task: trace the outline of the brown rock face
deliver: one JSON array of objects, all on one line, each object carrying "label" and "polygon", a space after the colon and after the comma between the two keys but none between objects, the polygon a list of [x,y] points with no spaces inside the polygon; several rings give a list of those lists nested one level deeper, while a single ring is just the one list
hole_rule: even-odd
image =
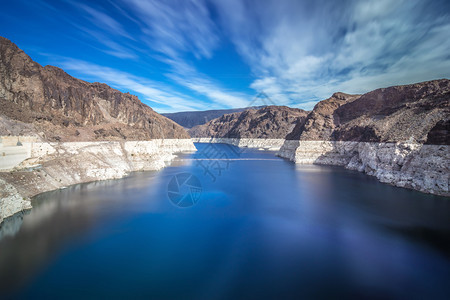
[{"label": "brown rock face", "polygon": [[307,112],[299,109],[282,106],[268,106],[260,109],[251,109],[241,112],[224,115],[205,124],[197,126],[189,130],[192,137],[206,137],[229,138],[262,138],[283,139],[292,129],[296,123],[301,122],[306,118]]},{"label": "brown rock face", "polygon": [[333,117],[334,111],[341,106],[357,99],[360,95],[351,95],[343,93],[334,93],[330,98],[317,103],[313,110],[308,115],[303,122],[298,122],[292,131],[286,137],[286,139],[295,140],[301,139],[306,140],[328,140],[336,126],[336,123]]},{"label": "brown rock face", "polygon": [[[189,138],[187,132],[179,125],[155,112],[136,97],[128,93],[123,93],[102,83],[90,83],[72,77],[59,68],[52,66],[42,67],[6,38],[0,37],[0,123],[15,121],[25,125],[23,130],[28,133],[31,125],[35,133],[39,133],[44,139],[51,141],[81,141],[104,140],[146,140],[160,138]],[[8,132],[8,126],[0,126],[0,135],[16,134],[21,132],[20,128],[15,127],[15,132]]]},{"label": "brown rock face", "polygon": [[298,123],[292,132],[288,135],[286,139],[315,140],[354,141],[369,142],[413,142],[433,144],[450,144],[449,136],[450,100],[450,80],[444,79],[414,84],[378,89],[360,96],[337,93],[330,98],[319,102],[303,124]]}]

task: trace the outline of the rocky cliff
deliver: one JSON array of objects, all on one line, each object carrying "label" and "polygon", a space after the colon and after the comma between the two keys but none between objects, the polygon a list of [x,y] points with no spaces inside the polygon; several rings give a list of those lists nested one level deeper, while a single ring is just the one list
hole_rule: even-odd
[{"label": "rocky cliff", "polygon": [[[181,126],[163,116],[159,115],[133,95],[116,90],[103,83],[90,83],[72,77],[59,68],[52,66],[43,67],[34,61],[13,43],[6,38],[0,37],[0,131],[0,135],[17,134],[34,132],[46,141],[95,141],[118,140],[147,140],[155,138],[190,138]],[[11,127],[12,122],[16,127]]]},{"label": "rocky cliff", "polygon": [[377,177],[380,181],[429,193],[449,196],[450,152],[449,120],[450,116],[450,80],[444,79],[414,84],[378,89],[363,95],[352,95],[336,93],[330,98],[318,103],[303,123],[299,122],[287,137],[278,154],[298,163],[310,163],[336,165],[363,172]]},{"label": "rocky cliff", "polygon": [[189,130],[192,137],[202,138],[206,137],[223,138],[243,138],[266,139],[277,139],[284,138],[294,128],[295,124],[303,122],[307,115],[307,112],[303,110],[284,106],[268,106],[258,109],[249,109],[241,112],[224,115],[205,124],[197,126]]},{"label": "rocky cliff", "polygon": [[330,98],[319,102],[303,123],[298,123],[294,129],[286,138],[290,140],[310,140],[317,141],[321,140],[342,141],[377,142],[408,142],[436,144],[450,144],[448,132],[450,113],[450,80],[443,79],[401,86],[396,86],[378,89],[360,96],[336,93]]}]

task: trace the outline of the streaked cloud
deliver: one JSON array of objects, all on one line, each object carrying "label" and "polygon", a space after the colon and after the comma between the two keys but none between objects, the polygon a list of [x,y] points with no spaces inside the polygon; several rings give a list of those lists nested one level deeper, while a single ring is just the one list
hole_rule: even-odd
[{"label": "streaked cloud", "polygon": [[134,91],[158,111],[167,111],[241,107],[248,105],[256,94],[263,90],[276,104],[309,109],[318,101],[328,97],[334,92],[362,93],[381,87],[450,77],[450,38],[450,3],[445,0],[426,1],[422,0],[344,0],[340,1],[322,0],[150,0],[146,1],[134,0],[106,1],[100,2],[67,0],[58,2],[16,0],[5,4],[0,12],[1,34],[29,46],[32,56],[34,47],[53,55],[43,56],[45,62],[66,68],[86,80],[104,81],[120,89]]},{"label": "streaked cloud", "polygon": [[205,2],[200,0],[157,1],[153,0],[146,1],[134,0],[123,0],[123,3],[127,5],[142,24],[141,28],[144,35],[144,41],[152,48],[162,53],[171,57],[177,57],[179,51],[188,52],[197,58],[205,57],[210,58],[214,49],[218,46],[219,39],[217,35],[217,30]]},{"label": "streaked cloud", "polygon": [[257,77],[251,85],[256,89],[263,89],[273,98],[302,107],[302,103],[311,103],[312,99],[323,99],[338,91],[361,93],[380,87],[435,79],[449,76],[450,62],[448,51],[450,44],[448,37],[450,17],[448,3],[440,2],[430,3],[426,1],[390,1],[386,0],[362,1],[267,1],[257,9],[253,9],[256,1],[222,1],[215,1],[221,16],[221,22],[241,55],[251,67]]},{"label": "streaked cloud", "polygon": [[158,104],[161,106],[160,112],[179,110],[206,110],[208,106],[176,91],[168,85],[130,74],[125,72],[83,61],[67,58],[60,58],[60,65],[63,69],[83,74],[85,77],[94,79],[101,78],[111,86],[116,88],[130,90],[140,94],[145,102],[151,106]]}]

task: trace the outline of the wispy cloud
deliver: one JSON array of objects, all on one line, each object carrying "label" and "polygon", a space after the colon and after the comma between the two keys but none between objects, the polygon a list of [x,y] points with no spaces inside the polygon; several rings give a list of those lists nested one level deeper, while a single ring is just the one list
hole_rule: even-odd
[{"label": "wispy cloud", "polygon": [[448,37],[450,16],[448,12],[448,6],[443,10],[442,3],[431,3],[423,1],[390,1],[386,0],[362,1],[332,1],[267,1],[257,9],[252,9],[257,2],[232,0],[228,1],[215,1],[221,16],[222,24],[226,29],[242,57],[248,62],[257,77],[251,86],[256,89],[264,89],[268,95],[284,103],[288,102],[301,106],[302,102],[309,105],[312,99],[322,99],[339,90],[356,93],[366,92],[379,87],[420,81],[449,76],[450,62],[448,51],[450,44]]},{"label": "wispy cloud", "polygon": [[[134,91],[159,110],[188,110],[210,108],[225,108],[246,106],[258,92],[263,91],[277,104],[311,109],[315,102],[328,97],[334,92],[363,93],[379,87],[450,77],[450,38],[450,2],[446,0],[427,1],[423,0],[344,0],[340,1],[324,0],[135,0],[105,1],[68,0],[57,2],[37,0],[30,4],[25,0],[16,0],[27,12],[17,11],[18,5],[5,2],[1,12],[0,25],[8,31],[15,31],[31,45],[38,43],[37,48],[66,57],[66,52],[82,60],[57,59],[58,55],[46,60],[75,72],[83,78],[106,82],[121,89]],[[40,37],[38,41],[29,33],[33,31]],[[52,43],[56,36],[65,42]],[[222,75],[226,73],[238,74],[232,78]],[[24,19],[22,15],[28,15],[30,20]]]},{"label": "wispy cloud", "polygon": [[112,34],[122,36],[134,40],[134,38],[129,34],[126,31],[121,24],[104,12],[87,5],[83,4],[79,2],[70,2],[74,5],[86,13],[85,15],[88,20],[94,24],[99,28],[106,30]]},{"label": "wispy cloud", "polygon": [[177,57],[179,52],[188,52],[199,58],[204,57],[208,58],[212,56],[212,52],[217,46],[219,41],[217,30],[204,1],[196,1],[192,0],[180,1],[158,1],[122,0],[130,8],[139,19],[142,24],[142,30],[145,35],[151,38],[145,41],[152,48],[162,53],[171,57]]},{"label": "wispy cloud", "polygon": [[168,59],[164,61],[170,65],[171,65],[171,72],[165,75],[169,78],[176,82],[180,85],[188,88],[193,91],[206,97],[214,103],[210,103],[210,108],[227,108],[246,107],[249,103],[251,96],[246,94],[229,90],[223,87],[215,80],[205,75],[200,73],[192,66],[180,60]]},{"label": "wispy cloud", "polygon": [[161,112],[168,112],[184,110],[203,110],[209,108],[206,104],[191,98],[174,90],[168,85],[137,76],[118,70],[84,61],[67,58],[59,58],[59,65],[66,70],[70,71],[74,71],[82,75],[86,78],[91,78],[94,80],[101,78],[107,83],[116,88],[133,91],[141,95],[146,102]]}]

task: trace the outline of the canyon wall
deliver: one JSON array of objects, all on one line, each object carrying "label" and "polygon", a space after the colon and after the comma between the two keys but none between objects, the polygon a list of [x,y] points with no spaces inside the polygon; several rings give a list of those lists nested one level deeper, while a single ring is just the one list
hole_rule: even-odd
[{"label": "canyon wall", "polygon": [[291,133],[286,136],[286,140],[277,155],[305,165],[309,163],[344,166],[349,169],[356,170],[375,176],[382,182],[434,194],[449,196],[450,152],[450,80],[442,79],[406,85],[378,89],[362,95],[352,95],[341,93],[335,93],[328,99],[319,102],[303,123],[297,124]]},{"label": "canyon wall", "polygon": [[[282,116],[289,114],[293,115],[291,111],[273,107],[271,112],[258,111],[227,115],[190,130],[191,135],[207,137],[193,141],[227,143],[242,147],[253,147],[275,150],[279,148],[278,155],[300,164],[313,164],[336,165],[363,172],[375,176],[382,182],[434,194],[449,196],[450,152],[450,80],[443,79],[378,89],[362,95],[353,95],[339,92],[334,94],[328,99],[318,102],[311,112],[297,112],[297,119],[294,128],[286,135],[282,135],[292,125],[292,121]],[[268,126],[271,139],[260,139],[265,137],[261,133]]]}]

